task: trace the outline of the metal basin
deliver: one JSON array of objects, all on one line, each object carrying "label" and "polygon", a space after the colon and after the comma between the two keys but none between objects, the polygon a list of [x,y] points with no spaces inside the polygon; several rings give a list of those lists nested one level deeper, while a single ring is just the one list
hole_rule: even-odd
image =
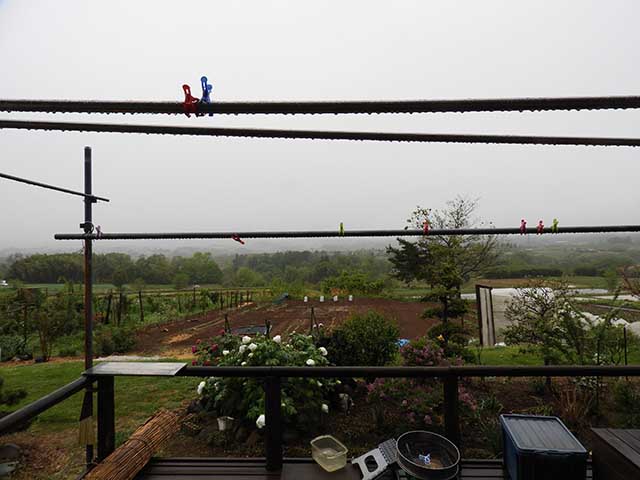
[{"label": "metal basin", "polygon": [[413,431],[405,433],[398,438],[396,443],[398,455],[397,463],[405,472],[419,479],[426,480],[446,480],[453,479],[458,474],[460,459],[460,452],[454,444],[441,435],[425,431]]}]

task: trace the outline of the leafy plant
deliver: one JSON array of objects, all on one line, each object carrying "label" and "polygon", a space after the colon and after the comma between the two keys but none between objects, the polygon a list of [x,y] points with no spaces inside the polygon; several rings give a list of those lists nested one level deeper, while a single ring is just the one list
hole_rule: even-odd
[{"label": "leafy plant", "polygon": [[[192,349],[197,356],[194,364],[224,366],[325,366],[329,364],[326,347],[317,347],[310,336],[293,333],[285,343],[279,335],[271,339],[260,334],[254,337],[245,336],[241,339],[230,334],[226,334],[222,333],[206,342],[200,342]],[[219,416],[231,416],[246,424],[255,423],[260,429],[264,424],[265,402],[264,397],[263,380],[259,378],[209,377],[198,386],[203,406]],[[308,428],[319,421],[323,413],[327,413],[329,408],[329,396],[337,382],[330,379],[304,378],[288,378],[281,387],[282,403],[282,412],[284,423],[291,427]]]},{"label": "leafy plant", "polygon": [[102,356],[107,356],[116,353],[125,353],[131,350],[135,345],[135,335],[132,329],[123,327],[115,327],[103,326],[95,330],[94,339],[94,349],[96,354]]},{"label": "leafy plant", "polygon": [[621,418],[622,426],[626,428],[640,428],[640,386],[627,380],[620,380],[614,384],[613,391],[613,396],[617,412]]},{"label": "leafy plant", "polygon": [[371,311],[365,314],[353,314],[342,324],[332,331],[326,340],[326,345],[332,353],[331,358],[336,365],[365,365],[380,366],[385,365],[391,361],[398,351],[397,342],[399,330],[396,324],[379,313]]}]

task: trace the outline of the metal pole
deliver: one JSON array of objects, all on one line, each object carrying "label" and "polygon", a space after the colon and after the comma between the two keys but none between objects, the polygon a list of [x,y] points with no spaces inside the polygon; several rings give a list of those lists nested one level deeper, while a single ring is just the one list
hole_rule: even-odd
[{"label": "metal pole", "polygon": [[[93,365],[93,334],[92,315],[93,317],[92,298],[93,275],[92,266],[92,241],[89,237],[84,239],[84,300],[85,322],[85,369],[90,369]],[[84,193],[91,196],[92,190],[92,152],[90,147],[86,146],[84,150]],[[86,235],[92,233],[92,205],[95,200],[90,197],[84,197],[84,222],[82,226]],[[92,463],[94,454],[93,449],[93,445],[86,445],[86,461],[88,465]],[[86,395],[90,396],[92,402],[93,397],[91,386],[89,386],[86,391]],[[93,414],[93,403],[91,404],[91,411]]]},{"label": "metal pole", "polygon": [[459,447],[461,438],[460,432],[458,404],[458,376],[451,374],[453,375],[446,375],[443,380],[445,409],[444,413],[445,435],[449,440]]},{"label": "metal pole", "polygon": [[115,407],[114,380],[114,376],[99,376],[97,381],[98,387],[98,459],[100,462],[115,450]]},{"label": "metal pole", "polygon": [[281,469],[283,462],[282,439],[281,391],[281,379],[277,377],[266,377],[264,386],[265,394],[266,434],[265,440],[266,460],[266,469],[269,471],[277,471]]}]

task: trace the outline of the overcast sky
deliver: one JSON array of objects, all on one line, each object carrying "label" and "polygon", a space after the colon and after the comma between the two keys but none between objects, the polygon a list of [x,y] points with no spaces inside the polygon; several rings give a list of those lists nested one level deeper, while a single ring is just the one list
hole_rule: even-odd
[{"label": "overcast sky", "polygon": [[[0,0],[0,98],[15,99],[183,100],[181,85],[189,82],[198,96],[200,76],[207,75],[214,86],[213,100],[437,99],[640,94],[640,69],[638,59],[640,1],[614,1],[362,1],[72,1]],[[96,205],[94,219],[106,232],[277,229],[335,229],[342,220],[347,228],[399,228],[416,205],[438,208],[458,194],[480,198],[479,215],[499,226],[518,226],[522,216],[532,224],[558,216],[561,224],[640,223],[640,150],[628,148],[376,143],[334,141],[238,139],[1,130],[0,135],[0,171],[81,190],[84,145],[94,148],[94,192],[112,198],[112,203]],[[457,132],[640,137],[640,111],[500,113],[267,117],[257,116],[191,118],[162,116],[0,114],[0,118],[207,126],[229,126],[453,133]],[[62,247],[52,239],[55,232],[77,232],[83,213],[82,200],[0,179],[0,249]],[[242,246],[229,240],[229,248],[242,252]]]}]

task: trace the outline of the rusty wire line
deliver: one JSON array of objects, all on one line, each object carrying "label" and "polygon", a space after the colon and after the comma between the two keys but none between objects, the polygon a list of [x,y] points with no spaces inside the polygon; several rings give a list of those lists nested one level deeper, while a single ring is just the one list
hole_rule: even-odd
[{"label": "rusty wire line", "polygon": [[[236,115],[257,114],[293,115],[298,114],[357,114],[475,112],[507,112],[575,110],[628,109],[640,109],[640,96],[600,96],[594,97],[522,98],[487,99],[357,101],[215,101],[209,104],[201,103],[196,106],[197,113],[230,114]],[[178,101],[150,102],[141,101],[49,100],[0,100],[0,111],[17,112],[73,113],[164,114],[184,114],[183,103]]]},{"label": "rusty wire line", "polygon": [[12,129],[114,133],[134,133],[174,135],[263,138],[325,140],[339,140],[393,142],[510,144],[556,145],[591,146],[617,146],[640,147],[640,138],[590,137],[571,137],[516,135],[449,134],[372,132],[274,129],[203,127],[168,126],[148,125],[78,123],[62,122],[0,120],[0,129]]},{"label": "rusty wire line", "polygon": [[31,180],[7,174],[0,173],[0,178],[3,178],[21,183],[61,192],[73,195],[80,196],[94,200],[98,200],[106,202],[109,202],[109,199],[90,194],[87,194],[60,187],[55,186]]},{"label": "rusty wire line", "polygon": [[[289,238],[321,238],[344,237],[411,237],[479,235],[518,235],[522,233],[519,228],[489,228],[435,229],[429,229],[427,236],[422,229],[360,230],[346,230],[341,234],[339,230],[317,231],[279,231],[191,232],[141,233],[122,233],[80,234],[54,234],[54,240],[81,240],[85,239],[104,240],[198,239],[231,239],[237,236],[242,239]],[[607,226],[576,226],[560,227],[557,233],[567,234],[572,233],[640,232],[640,225],[611,225]],[[534,236],[537,232],[537,228],[527,228],[526,233]],[[543,234],[555,235],[551,228],[544,228]]]}]

